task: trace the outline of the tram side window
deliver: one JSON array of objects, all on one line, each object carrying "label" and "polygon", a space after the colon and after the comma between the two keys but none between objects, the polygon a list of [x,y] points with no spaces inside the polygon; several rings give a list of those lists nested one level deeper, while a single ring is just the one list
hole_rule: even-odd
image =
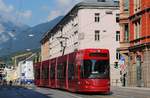
[{"label": "tram side window", "polygon": [[36,79],[40,79],[40,69],[38,67],[35,72],[35,77]]},{"label": "tram side window", "polygon": [[63,78],[67,77],[66,76],[66,64],[68,63],[64,62],[63,65]]},{"label": "tram side window", "polygon": [[62,62],[64,63],[58,64],[57,71],[58,72],[57,75],[58,79],[64,79],[66,76],[66,62]]},{"label": "tram side window", "polygon": [[75,78],[75,74],[74,65],[73,64],[69,64],[68,67],[68,78],[69,80],[73,80]]},{"label": "tram side window", "polygon": [[44,68],[42,68],[42,72],[41,73],[42,77],[40,78],[44,79]]},{"label": "tram side window", "polygon": [[81,67],[81,77],[84,78],[88,78],[90,76],[92,69],[92,64],[91,60],[84,60],[84,62],[82,66]]},{"label": "tram side window", "polygon": [[49,79],[48,78],[49,73],[48,75],[49,72],[49,68],[45,68],[45,79]]},{"label": "tram side window", "polygon": [[55,67],[53,65],[50,70],[50,77],[51,79],[55,79]]},{"label": "tram side window", "polygon": [[48,79],[48,68],[43,68],[43,79]]}]

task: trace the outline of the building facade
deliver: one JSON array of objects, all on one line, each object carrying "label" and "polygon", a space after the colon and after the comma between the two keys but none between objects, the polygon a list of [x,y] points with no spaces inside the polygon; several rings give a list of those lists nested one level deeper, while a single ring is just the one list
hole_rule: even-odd
[{"label": "building facade", "polygon": [[129,74],[128,83],[129,86],[148,87],[150,87],[150,51],[150,0],[129,0],[130,2],[130,12],[129,16],[130,32],[130,39],[129,56],[130,62],[128,68],[129,69],[128,74]]},{"label": "building facade", "polygon": [[70,12],[69,11],[65,17],[50,31],[49,31],[41,41],[42,47],[41,51],[42,55],[42,61],[64,55],[81,49],[94,48],[110,49],[109,50],[110,52],[111,82],[112,85],[119,86],[121,85],[120,80],[120,68],[114,68],[114,65],[119,62],[118,61],[119,57],[119,53],[117,51],[117,47],[119,47],[120,34],[119,27],[118,19],[119,15],[119,6],[117,2],[113,2],[112,0],[86,0],[76,5],[72,8]]},{"label": "building facade", "polygon": [[16,79],[15,76],[15,69],[14,71],[13,67],[7,68],[6,66],[5,70],[6,76],[5,77],[6,81],[10,82],[8,81],[14,81]]},{"label": "building facade", "polygon": [[116,49],[120,52],[121,56],[121,59],[119,61],[119,66],[121,70],[120,73],[121,71],[121,78],[122,86],[127,86],[128,82],[127,80],[128,78],[128,68],[129,60],[128,56],[129,58],[129,53],[128,49],[129,45],[129,19],[128,21],[129,13],[129,0],[120,0],[120,14],[119,18],[120,32],[120,45],[118,49]]},{"label": "building facade", "polygon": [[5,70],[6,63],[5,65],[2,61],[0,64],[0,82],[4,79],[5,75],[4,68]]},{"label": "building facade", "polygon": [[41,54],[42,60],[46,60],[49,59],[49,43],[48,39],[44,41],[42,45],[41,43],[41,51],[42,49]]},{"label": "building facade", "polygon": [[29,60],[24,60],[19,62],[18,65],[17,69],[18,83],[33,83],[34,77],[33,63],[32,59],[27,59]]}]

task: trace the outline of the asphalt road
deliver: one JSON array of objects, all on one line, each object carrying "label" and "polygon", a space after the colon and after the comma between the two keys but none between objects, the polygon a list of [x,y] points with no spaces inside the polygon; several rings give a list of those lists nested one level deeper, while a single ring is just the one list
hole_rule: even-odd
[{"label": "asphalt road", "polygon": [[45,95],[34,91],[35,90],[30,90],[25,88],[19,87],[14,86],[16,87],[14,87],[10,86],[12,87],[7,86],[3,87],[5,86],[0,86],[0,98],[51,98]]},{"label": "asphalt road", "polygon": [[47,88],[36,88],[36,91],[49,96],[53,98],[150,98],[150,89],[148,90],[139,89],[133,88],[124,88],[116,87],[112,87],[111,89],[112,93],[110,95],[106,95],[98,94],[97,95],[93,94],[94,95],[90,94],[80,94],[72,93],[60,90],[51,89]]},{"label": "asphalt road", "polygon": [[56,89],[42,88],[37,87],[33,87],[26,89],[28,88],[16,87],[10,87],[6,86],[8,87],[0,87],[0,98],[150,98],[150,89],[146,89],[132,88],[124,88],[116,87],[112,87],[112,93],[110,95],[106,95],[98,94],[97,95],[93,94],[94,95],[90,94],[81,94],[73,93],[61,90]]}]

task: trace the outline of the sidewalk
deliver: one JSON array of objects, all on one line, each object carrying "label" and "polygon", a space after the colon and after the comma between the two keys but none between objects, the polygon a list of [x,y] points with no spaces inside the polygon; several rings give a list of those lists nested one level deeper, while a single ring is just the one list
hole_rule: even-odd
[{"label": "sidewalk", "polygon": [[118,88],[122,88],[123,90],[123,88],[127,89],[138,90],[146,90],[150,91],[150,88],[140,87],[124,87],[120,86],[116,87],[118,86],[114,86],[112,87]]}]

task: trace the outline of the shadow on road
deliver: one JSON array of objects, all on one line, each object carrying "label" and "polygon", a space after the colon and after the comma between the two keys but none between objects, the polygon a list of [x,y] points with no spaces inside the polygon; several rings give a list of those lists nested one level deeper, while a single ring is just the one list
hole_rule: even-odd
[{"label": "shadow on road", "polygon": [[36,90],[25,88],[27,87],[17,86],[5,86],[7,85],[3,86],[1,84],[0,89],[0,98],[11,98],[9,97],[14,98],[51,98],[53,97],[49,97],[53,94],[47,93],[48,94],[43,94],[39,92],[34,91]]}]

